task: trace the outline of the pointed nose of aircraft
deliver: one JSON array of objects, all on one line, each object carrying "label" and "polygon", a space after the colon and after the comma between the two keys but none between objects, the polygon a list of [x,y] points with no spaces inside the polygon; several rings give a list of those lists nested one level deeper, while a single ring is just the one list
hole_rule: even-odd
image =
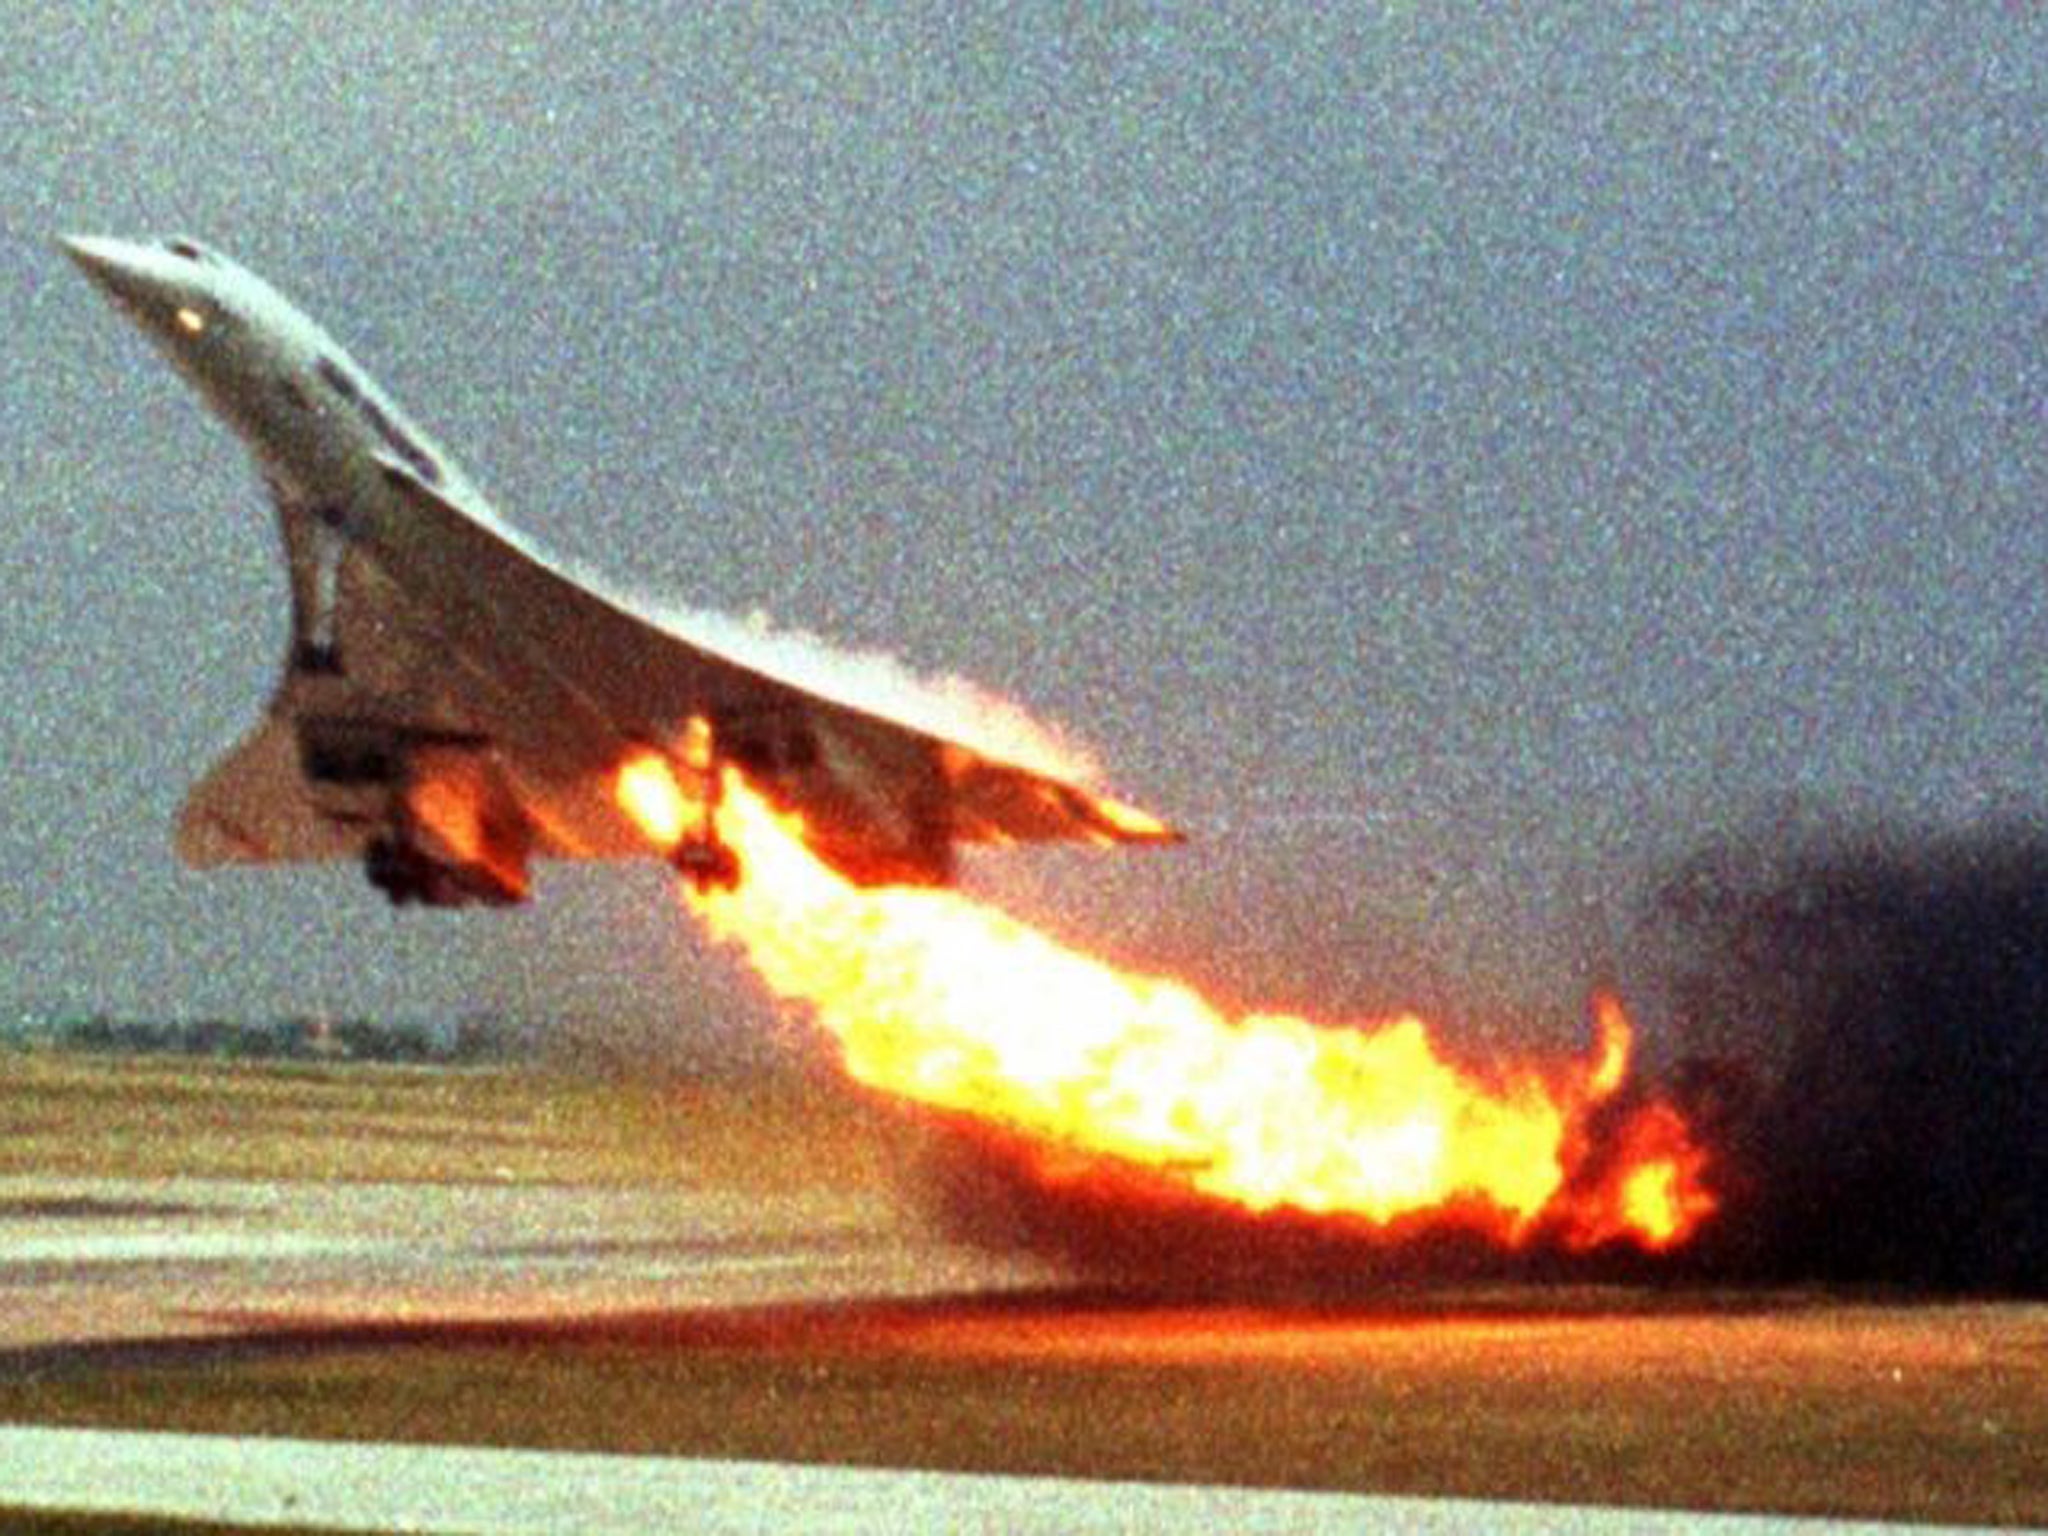
[{"label": "pointed nose of aircraft", "polygon": [[216,309],[191,271],[198,257],[186,257],[175,243],[170,248],[98,237],[64,236],[59,242],[73,261],[118,308],[177,359],[183,357],[192,339],[207,334]]},{"label": "pointed nose of aircraft", "polygon": [[150,295],[152,288],[148,257],[152,254],[147,248],[128,242],[101,237],[63,236],[60,243],[72,260],[92,281],[112,298],[129,305],[139,304]]}]

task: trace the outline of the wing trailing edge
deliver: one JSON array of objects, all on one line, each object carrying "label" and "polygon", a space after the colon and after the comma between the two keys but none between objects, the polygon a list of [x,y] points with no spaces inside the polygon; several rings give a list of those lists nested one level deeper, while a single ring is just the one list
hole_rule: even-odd
[{"label": "wing trailing edge", "polygon": [[455,643],[511,619],[537,663],[556,673],[599,730],[620,742],[660,743],[677,736],[691,717],[708,722],[720,753],[784,809],[803,813],[812,848],[859,883],[944,883],[952,876],[951,844],[1006,846],[1051,841],[1105,846],[1178,844],[1183,834],[1134,806],[857,705],[819,694],[685,638],[555,568],[394,461],[379,460],[384,481],[397,498],[407,527],[392,532],[424,555],[389,563],[396,581],[418,583],[415,598],[451,621]]}]

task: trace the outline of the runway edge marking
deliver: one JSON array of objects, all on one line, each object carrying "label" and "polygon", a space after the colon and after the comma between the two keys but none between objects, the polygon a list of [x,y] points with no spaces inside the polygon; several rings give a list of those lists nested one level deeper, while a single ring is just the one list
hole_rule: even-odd
[{"label": "runway edge marking", "polygon": [[450,1529],[529,1536],[588,1530],[691,1529],[718,1533],[789,1528],[849,1532],[947,1528],[964,1521],[1020,1533],[1186,1528],[1223,1524],[1250,1533],[1332,1528],[1397,1528],[1413,1532],[1659,1532],[1868,1531],[1874,1536],[1953,1528],[1336,1493],[473,1447],[319,1441],[0,1425],[0,1506],[363,1531]]}]

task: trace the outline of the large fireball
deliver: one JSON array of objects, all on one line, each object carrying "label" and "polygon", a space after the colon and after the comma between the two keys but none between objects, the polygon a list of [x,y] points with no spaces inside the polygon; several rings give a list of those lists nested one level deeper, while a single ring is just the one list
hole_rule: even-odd
[{"label": "large fireball", "polygon": [[[1067,1177],[1093,1160],[1140,1169],[1198,1196],[1258,1213],[1281,1210],[1382,1228],[1431,1220],[1477,1227],[1512,1245],[1544,1229],[1579,1247],[1622,1239],[1656,1250],[1682,1243],[1714,1208],[1701,1179],[1705,1158],[1675,1111],[1654,1102],[1593,1124],[1626,1084],[1631,1029],[1616,1003],[1596,1006],[1597,1038],[1587,1057],[1476,1073],[1448,1060],[1414,1016],[1332,1028],[1284,1013],[1228,1017],[1183,983],[1116,970],[954,890],[854,887],[808,853],[799,831],[729,771],[718,824],[745,871],[736,890],[685,894],[714,937],[737,947],[777,998],[802,1005],[837,1042],[848,1073],[883,1093],[993,1124],[1042,1148],[1045,1177]],[[664,780],[636,761],[621,768],[620,799],[657,841],[669,842],[684,816],[650,789]]]}]

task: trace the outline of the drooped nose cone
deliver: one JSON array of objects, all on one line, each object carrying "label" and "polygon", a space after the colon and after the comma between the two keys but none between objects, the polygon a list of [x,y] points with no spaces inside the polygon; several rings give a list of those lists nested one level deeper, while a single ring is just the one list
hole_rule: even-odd
[{"label": "drooped nose cone", "polygon": [[207,360],[221,311],[210,276],[194,246],[187,242],[147,244],[98,237],[68,236],[59,241],[72,260],[107,297],[184,371],[191,372]]},{"label": "drooped nose cone", "polygon": [[128,242],[101,237],[65,236],[59,241],[70,257],[93,282],[116,301],[132,307],[145,304],[160,295],[162,281],[153,270],[156,253],[147,247]]}]

